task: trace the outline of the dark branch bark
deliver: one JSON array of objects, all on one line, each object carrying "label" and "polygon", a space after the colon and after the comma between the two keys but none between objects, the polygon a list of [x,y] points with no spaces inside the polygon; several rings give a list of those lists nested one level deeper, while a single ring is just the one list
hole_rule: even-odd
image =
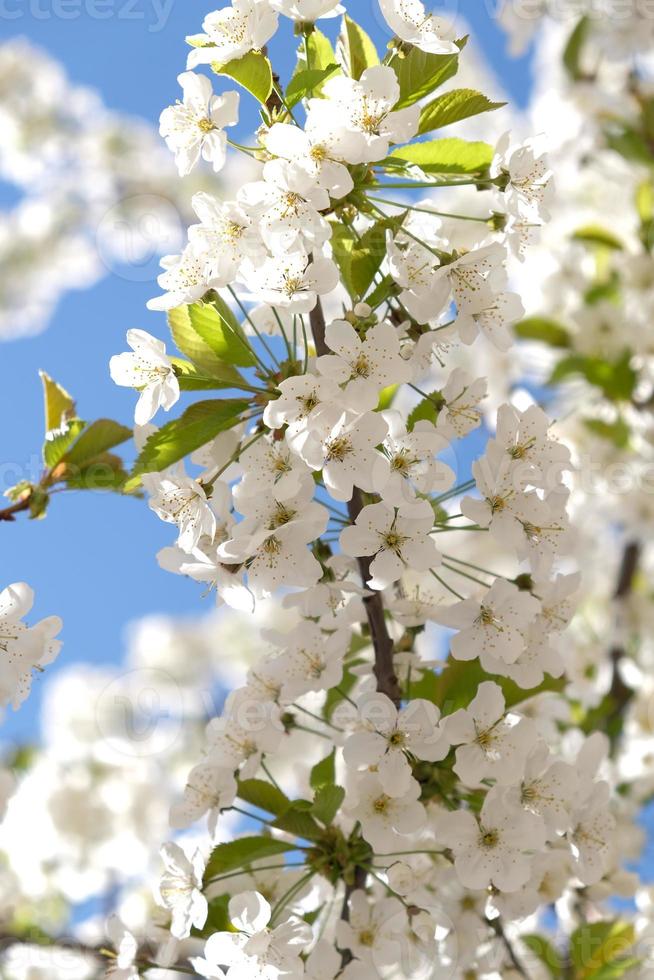
[{"label": "dark branch bark", "polygon": [[[641,553],[641,545],[636,541],[631,541],[625,545],[619,570],[613,597],[616,607],[617,624],[618,630],[622,630],[623,607],[631,595],[634,581],[639,565]],[[610,702],[612,706],[606,724],[610,730],[611,725],[623,712],[633,697],[634,691],[623,682],[619,667],[621,660],[627,655],[623,643],[619,642],[611,648],[610,655],[613,671],[611,688],[609,694]]]},{"label": "dark branch bark", "polygon": [[15,503],[3,509],[0,509],[0,522],[11,522],[15,521],[15,515],[21,512],[28,511],[30,506],[30,496],[28,495]]},{"label": "dark branch bark", "polygon": [[[377,690],[390,698],[397,707],[401,700],[401,692],[393,661],[394,645],[387,628],[384,613],[383,601],[380,593],[376,592],[363,599],[375,655],[374,671],[377,682]],[[329,354],[330,351],[325,342],[325,320],[321,304],[319,300],[310,315],[310,323],[317,355]],[[348,512],[351,522],[355,522],[363,506],[363,500],[359,488],[354,488],[352,499],[348,503]],[[370,577],[371,558],[361,557],[357,561],[364,587]]]}]

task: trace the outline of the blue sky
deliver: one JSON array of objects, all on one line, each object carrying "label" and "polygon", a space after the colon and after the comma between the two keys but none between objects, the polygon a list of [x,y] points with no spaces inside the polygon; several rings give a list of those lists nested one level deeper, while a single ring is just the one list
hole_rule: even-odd
[{"label": "blue sky", "polygon": [[[79,661],[112,662],[122,658],[124,624],[147,613],[196,614],[207,608],[197,585],[159,570],[154,555],[173,538],[172,529],[160,523],[143,502],[100,493],[58,495],[44,521],[20,520],[0,527],[0,582],[27,580],[37,592],[35,615],[60,614],[64,620],[64,648],[54,670]],[[1,0],[0,9],[4,37],[23,35],[63,62],[72,81],[98,89],[108,107],[142,117],[155,124],[162,108],[178,97],[176,75],[185,68],[185,35],[199,31],[204,14],[213,8],[184,0],[161,0]],[[111,383],[107,367],[110,355],[125,349],[124,332],[135,325],[165,337],[165,317],[145,310],[145,303],[157,290],[152,282],[134,282],[113,273],[91,290],[69,294],[59,307],[48,330],[42,336],[3,344],[0,353],[5,381],[0,393],[3,424],[0,440],[0,460],[28,473],[42,438],[42,401],[38,369],[43,368],[76,395],[80,415],[88,420],[109,415],[130,425],[134,397]],[[512,97],[523,105],[529,92],[529,60],[511,61],[506,57],[504,38],[480,0],[462,0],[459,6]],[[39,692],[45,677],[36,677],[32,699],[15,715],[10,710],[2,730],[6,740],[36,739]],[[387,38],[372,0],[356,0],[349,8],[382,46]],[[273,46],[274,61],[289,72],[292,46],[288,33]]]}]

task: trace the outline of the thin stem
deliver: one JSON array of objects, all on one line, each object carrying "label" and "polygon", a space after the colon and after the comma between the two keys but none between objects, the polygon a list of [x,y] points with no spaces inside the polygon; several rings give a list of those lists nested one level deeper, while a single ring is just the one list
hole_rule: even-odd
[{"label": "thin stem", "polygon": [[343,729],[333,724],[329,721],[314,713],[300,705],[294,703],[290,706],[302,712],[317,721],[318,721],[339,732],[343,732]]},{"label": "thin stem", "polygon": [[273,821],[263,818],[255,814],[249,812],[235,805],[233,805],[224,809],[231,810],[239,813],[249,818],[260,822],[267,825],[272,825]]},{"label": "thin stem", "polygon": [[472,180],[456,181],[415,181],[374,183],[366,186],[376,189],[417,189],[447,187],[468,186],[472,185],[479,186],[484,185],[493,186],[493,180],[477,179]]},{"label": "thin stem", "polygon": [[459,600],[464,600],[465,597],[459,593],[452,587],[432,569],[430,570],[433,577],[441,584],[452,594]]},{"label": "thin stem", "polygon": [[368,200],[384,204],[404,210],[409,210],[432,215],[442,217],[460,220],[465,220],[487,224],[489,219],[479,217],[439,211],[428,208],[393,201],[378,197],[368,196]]},{"label": "thin stem", "polygon": [[277,915],[282,911],[284,907],[297,893],[301,891],[305,884],[313,877],[314,873],[313,869],[311,869],[288,889],[277,902],[273,908],[270,920],[270,927],[274,925]]},{"label": "thin stem", "polygon": [[494,578],[506,578],[509,580],[507,577],[470,562],[461,559],[449,554],[443,554],[443,558],[456,563],[473,569]]},{"label": "thin stem", "polygon": [[[277,368],[281,367],[280,366],[279,362],[265,340],[263,338],[260,332],[244,306],[241,302],[231,284],[228,288],[230,293],[249,323],[258,339]],[[271,372],[267,369],[269,374]]]},{"label": "thin stem", "polygon": [[266,764],[262,756],[261,763],[261,767],[268,778],[274,787],[281,792],[283,792],[280,786],[271,773]]},{"label": "thin stem", "polygon": [[450,571],[485,587],[485,588],[489,588],[489,584],[465,571],[449,564],[447,562],[443,562],[443,567]]},{"label": "thin stem", "polygon": [[513,947],[504,930],[501,922],[499,918],[493,919],[486,918],[486,922],[502,942],[506,950],[512,964],[517,973],[525,980],[531,980],[528,973],[519,959]]},{"label": "thin stem", "polygon": [[[274,870],[284,870],[288,868],[302,867],[306,866],[304,862],[287,862],[287,863],[264,866],[257,866],[252,870],[256,872]],[[213,884],[222,881],[241,876],[249,870],[248,868],[242,868],[238,870],[217,876],[208,880],[205,884]]]}]

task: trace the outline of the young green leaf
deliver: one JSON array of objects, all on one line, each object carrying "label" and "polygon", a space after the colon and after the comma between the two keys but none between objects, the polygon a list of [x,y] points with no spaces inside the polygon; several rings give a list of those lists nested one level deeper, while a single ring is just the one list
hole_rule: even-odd
[{"label": "young green leaf", "polygon": [[242,57],[221,65],[216,62],[211,63],[211,67],[215,74],[229,76],[253,95],[260,103],[265,104],[271,94],[273,86],[273,75],[271,65],[267,57],[261,52],[251,51]]},{"label": "young green leaf", "polygon": [[591,22],[589,18],[585,16],[580,19],[570,35],[565,47],[562,58],[564,66],[570,76],[574,80],[580,80],[583,76],[581,61],[584,46],[591,27]]},{"label": "young green leaf", "polygon": [[291,801],[278,789],[270,783],[264,780],[255,779],[239,780],[238,789],[238,795],[240,799],[258,808],[277,815],[281,814],[291,805]]},{"label": "young green leaf", "polygon": [[418,134],[424,134],[478,114],[495,110],[504,106],[506,102],[493,102],[480,92],[470,89],[454,89],[439,96],[422,109],[420,117]]},{"label": "young green leaf", "polygon": [[310,785],[315,790],[326,784],[333,784],[335,781],[335,748],[331,753],[314,766],[311,771],[310,778]]},{"label": "young green leaf", "polygon": [[132,476],[136,476],[150,472],[160,472],[212,440],[215,436],[236,424],[249,403],[245,400],[233,399],[201,401],[192,405],[178,418],[168,423],[149,437],[138,458]]},{"label": "young green leaf", "polygon": [[50,430],[42,448],[42,454],[45,465],[51,470],[61,461],[69,447],[73,444],[86,425],[84,421],[77,419],[72,419],[63,428]]},{"label": "young green leaf", "polygon": [[168,312],[168,322],[172,337],[178,349],[192,361],[200,375],[207,378],[213,378],[225,383],[242,381],[242,376],[233,366],[222,361],[194,328],[191,322],[188,306],[180,306]]},{"label": "young green leaf", "polygon": [[546,317],[532,316],[525,319],[516,324],[513,328],[517,336],[523,339],[537,340],[558,348],[569,348],[571,344],[571,338],[568,330],[556,321]]},{"label": "young green leaf", "polygon": [[38,371],[43,385],[44,399],[45,431],[46,433],[53,429],[58,429],[61,425],[63,420],[69,420],[75,416],[75,403],[71,395],[60,385],[56,382],[44,371]]},{"label": "young green leaf", "polygon": [[62,458],[66,463],[81,466],[91,461],[96,457],[125,442],[132,437],[132,430],[110,419],[100,419],[87,426],[71,447],[66,452]]},{"label": "young green leaf", "polygon": [[229,307],[219,296],[208,303],[194,303],[187,308],[191,325],[196,332],[222,362],[230,365],[251,366],[255,363],[255,359],[237,321]]},{"label": "young green leaf", "polygon": [[420,142],[396,148],[391,152],[391,158],[399,159],[414,165],[424,174],[466,174],[481,173],[487,169],[493,158],[494,152],[492,147],[484,142],[470,142],[456,138],[448,138],[439,140]]},{"label": "young green leaf", "polygon": [[[413,104],[428,95],[455,75],[458,69],[458,54],[438,55],[426,53],[413,46],[404,58],[395,60],[393,64],[400,87],[400,98],[395,108],[402,108]],[[467,42],[467,37],[456,42],[461,51]]]},{"label": "young green leaf", "polygon": [[322,84],[329,78],[340,71],[339,65],[334,63],[320,69],[303,70],[294,75],[286,90],[285,97],[287,105],[292,108],[304,98],[312,96],[318,92]]},{"label": "young green leaf", "polygon": [[538,934],[521,935],[521,941],[537,958],[545,967],[548,971],[550,976],[556,980],[563,976],[563,962],[559,953],[546,938]]},{"label": "young green leaf", "polygon": [[303,805],[307,801],[295,801],[286,811],[277,817],[271,826],[306,840],[317,840],[323,835],[324,831]]},{"label": "young green leaf", "polygon": [[202,374],[192,362],[176,357],[169,357],[174,367],[180,390],[186,391],[209,390],[222,390],[235,387],[242,378],[235,369],[233,381],[222,381]]},{"label": "young green leaf", "polygon": [[378,65],[380,61],[374,44],[367,33],[354,21],[346,14],[343,19],[342,29],[338,39],[337,52],[340,62],[347,73],[354,79],[358,80],[366,68]]},{"label": "young green leaf", "polygon": [[342,787],[334,785],[323,785],[317,790],[311,810],[312,815],[325,826],[331,825],[345,797],[345,791]]},{"label": "young green leaf", "polygon": [[261,859],[277,856],[295,850],[294,846],[274,838],[262,836],[252,836],[239,838],[229,842],[221,844],[214,848],[205,869],[204,878],[205,884],[220,876],[234,870],[246,867]]}]

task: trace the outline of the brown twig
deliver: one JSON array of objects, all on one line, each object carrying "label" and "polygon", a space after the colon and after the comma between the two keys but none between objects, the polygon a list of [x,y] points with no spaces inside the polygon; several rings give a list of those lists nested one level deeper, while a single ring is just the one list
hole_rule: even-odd
[{"label": "brown twig", "polygon": [[[380,592],[375,592],[363,599],[374,650],[375,658],[374,671],[377,682],[377,690],[390,698],[397,707],[401,700],[401,691],[393,662],[394,645],[387,628],[385,619],[383,601]],[[320,355],[331,353],[325,342],[325,317],[319,300],[310,314],[310,322],[316,353]],[[354,488],[352,497],[348,504],[348,512],[351,522],[355,522],[363,506],[362,494],[358,488]],[[370,577],[371,557],[359,557],[357,561],[364,587]]]},{"label": "brown twig", "polygon": [[5,508],[0,510],[0,522],[11,522],[15,521],[15,514],[29,510],[30,506],[30,494],[28,494],[15,503]]},{"label": "brown twig", "polygon": [[[637,573],[641,554],[641,545],[636,541],[626,542],[623,552],[613,597],[616,607],[616,616],[618,620],[618,629],[622,631],[622,623],[623,609],[632,592],[634,580]],[[610,713],[606,720],[606,724],[610,731],[611,723],[621,715],[633,697],[634,691],[623,682],[620,670],[620,663],[626,655],[624,644],[621,640],[613,645],[610,651],[610,657],[613,671],[612,682],[609,694],[611,708]]]}]

